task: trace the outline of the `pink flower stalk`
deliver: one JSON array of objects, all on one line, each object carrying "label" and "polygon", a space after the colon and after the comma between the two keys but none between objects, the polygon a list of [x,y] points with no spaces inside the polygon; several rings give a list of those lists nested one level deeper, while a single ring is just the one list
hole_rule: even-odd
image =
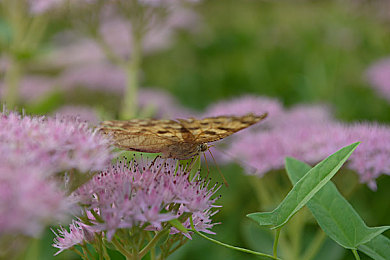
[{"label": "pink flower stalk", "polygon": [[369,81],[372,85],[373,88],[377,91],[379,95],[390,101],[390,58],[386,58],[379,61],[370,67],[367,72],[367,76]]},{"label": "pink flower stalk", "polygon": [[[211,198],[218,188],[215,186],[209,189],[209,183],[201,180],[196,176],[189,181],[189,173],[180,167],[175,174],[175,164],[173,160],[169,160],[163,164],[163,159],[158,159],[153,163],[143,161],[119,162],[111,168],[97,175],[89,182],[78,189],[74,195],[84,205],[88,205],[87,209],[97,211],[104,222],[98,223],[94,226],[97,231],[106,231],[109,240],[119,228],[130,228],[134,226],[146,226],[146,230],[160,230],[166,222],[185,213],[190,213],[199,220],[196,226],[197,230],[205,231],[213,226],[209,217],[214,214],[211,209],[218,206],[214,205],[216,199]],[[172,228],[171,232],[175,232]]]},{"label": "pink flower stalk", "polygon": [[[54,41],[58,48],[45,59],[46,62],[60,67],[87,66],[99,63],[105,64],[107,61],[106,53],[102,50],[101,46],[92,39],[88,38],[80,38],[75,34],[67,32],[57,36]],[[157,52],[165,49],[171,46],[173,37],[177,29],[196,30],[199,23],[199,19],[197,15],[189,9],[181,8],[173,8],[163,22],[152,17],[146,22],[151,24],[144,24],[147,28],[142,43],[142,51],[143,55]],[[122,17],[114,13],[103,19],[100,25],[99,31],[112,52],[119,57],[125,60],[131,57],[133,48],[132,43],[131,23]]]},{"label": "pink flower stalk", "polygon": [[91,130],[86,123],[80,122],[76,119],[69,120],[56,118],[22,116],[13,112],[0,114],[0,153],[5,160],[16,167],[21,165],[30,167],[35,166],[43,167],[47,175],[71,169],[75,169],[81,172],[98,171],[105,168],[109,163],[112,157],[111,151],[109,147],[109,140],[98,134],[96,130]]}]

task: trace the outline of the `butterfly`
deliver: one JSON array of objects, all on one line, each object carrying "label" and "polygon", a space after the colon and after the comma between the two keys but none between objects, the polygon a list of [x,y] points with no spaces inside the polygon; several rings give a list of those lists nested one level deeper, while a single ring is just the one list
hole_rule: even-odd
[{"label": "butterfly", "polygon": [[163,158],[170,158],[182,160],[193,158],[208,149],[208,143],[222,139],[250,126],[266,118],[267,113],[258,116],[251,113],[243,116],[225,116],[209,117],[201,119],[190,118],[188,119],[168,120],[146,119],[135,119],[127,121],[104,121],[100,123],[99,131],[110,136],[113,140],[115,145],[120,148],[131,151],[154,153],[161,153]]}]

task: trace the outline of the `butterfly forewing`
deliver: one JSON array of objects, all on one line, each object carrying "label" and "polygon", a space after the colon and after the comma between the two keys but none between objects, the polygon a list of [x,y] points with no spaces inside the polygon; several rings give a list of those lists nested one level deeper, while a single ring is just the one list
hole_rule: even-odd
[{"label": "butterfly forewing", "polygon": [[266,118],[267,114],[263,114],[259,116],[252,114],[248,114],[244,116],[226,116],[210,117],[198,120],[192,118],[188,119],[179,119],[180,123],[189,130],[190,130],[195,137],[197,143],[204,143],[213,142],[222,139],[250,126]]}]

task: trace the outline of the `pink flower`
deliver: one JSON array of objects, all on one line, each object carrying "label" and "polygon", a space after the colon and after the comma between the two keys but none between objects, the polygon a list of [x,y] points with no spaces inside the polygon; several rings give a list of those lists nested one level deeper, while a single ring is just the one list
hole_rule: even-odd
[{"label": "pink flower", "polygon": [[120,94],[124,92],[126,81],[126,76],[124,71],[108,63],[98,63],[96,64],[92,64],[80,66],[76,66],[70,67],[63,72],[59,80],[61,84],[65,91],[68,91],[76,88],[83,87],[95,91],[107,91],[115,93]]},{"label": "pink flower", "polygon": [[61,227],[61,228],[57,230],[57,234],[53,229],[53,233],[57,236],[54,239],[54,243],[51,245],[59,249],[55,254],[56,255],[67,249],[69,249],[76,245],[81,244],[85,242],[92,241],[93,239],[92,233],[93,233],[92,229],[88,226],[78,221],[73,220],[69,227],[69,233],[65,228]]},{"label": "pink flower", "polygon": [[97,171],[105,168],[109,163],[112,157],[109,141],[99,135],[93,130],[89,129],[86,123],[82,123],[74,119],[65,119],[23,116],[13,112],[2,112],[0,116],[0,173],[0,234],[14,233],[34,236],[38,235],[45,225],[61,220],[67,215],[72,204],[65,196],[65,192],[61,190],[62,184],[55,178],[57,173],[76,170],[81,174],[86,174],[90,171]]},{"label": "pink flower", "polygon": [[356,171],[359,175],[361,181],[368,184],[372,189],[376,189],[375,179],[382,174],[390,174],[390,149],[390,126],[365,123],[357,124],[342,124],[334,119],[329,109],[325,106],[317,106],[301,105],[285,111],[278,103],[259,97],[246,96],[229,101],[225,101],[211,107],[207,112],[212,115],[231,114],[260,113],[268,108],[269,115],[264,124],[249,129],[243,133],[235,134],[227,143],[223,154],[217,150],[217,155],[223,162],[240,162],[248,174],[253,174],[261,176],[272,170],[284,168],[284,160],[286,156],[291,156],[311,164],[317,163],[344,146],[358,141],[362,142],[349,159],[346,167]]},{"label": "pink flower", "polygon": [[14,167],[1,159],[0,164],[0,234],[23,234],[29,236],[38,236],[42,230],[46,225],[51,224],[56,221],[64,220],[71,204],[66,199],[65,195],[54,182],[48,181],[38,169],[31,168],[27,166],[21,167],[22,166]]},{"label": "pink flower", "polygon": [[[21,80],[19,84],[19,95],[22,100],[30,102],[34,102],[38,100],[51,92],[55,91],[56,84],[56,80],[52,78],[46,76],[32,75],[25,75]],[[5,95],[5,83],[0,81],[0,96]]]},{"label": "pink flower", "polygon": [[13,112],[0,114],[0,152],[2,159],[15,166],[26,166],[30,167],[35,166],[43,167],[48,175],[70,169],[76,169],[81,172],[96,171],[103,169],[108,165],[112,157],[109,140],[98,134],[97,131],[89,128],[87,123],[83,123],[75,119],[65,119],[45,117],[36,117],[22,116]]},{"label": "pink flower", "polygon": [[73,118],[77,118],[81,121],[85,121],[92,125],[96,125],[99,121],[98,115],[97,115],[96,111],[89,107],[81,106],[72,106],[68,105],[70,106],[64,106],[57,110],[55,112],[56,117]]},{"label": "pink flower", "polygon": [[183,213],[190,213],[198,219],[202,219],[196,227],[203,231],[212,227],[210,216],[214,214],[210,210],[215,207],[214,203],[216,199],[211,198],[218,188],[214,186],[210,190],[207,184],[196,176],[191,180],[189,180],[188,172],[181,168],[175,173],[175,164],[173,160],[169,160],[163,165],[163,159],[157,159],[154,164],[141,160],[128,163],[121,162],[96,176],[89,182],[77,190],[74,195],[84,205],[88,205],[88,209],[97,211],[104,222],[95,224],[95,230],[106,231],[109,239],[114,235],[117,229],[147,225],[147,229],[160,230],[163,224]]},{"label": "pink flower", "polygon": [[377,91],[379,95],[384,97],[385,99],[390,100],[390,58],[388,58],[380,60],[369,68],[367,72],[367,76],[369,81],[372,85],[373,88]]},{"label": "pink flower", "polygon": [[30,4],[30,9],[33,14],[38,14],[46,12],[51,9],[56,7],[65,2],[65,0],[28,0],[29,6]]},{"label": "pink flower", "polygon": [[207,108],[206,113],[205,111],[204,116],[236,115],[239,116],[244,115],[250,113],[258,114],[262,114],[266,112],[273,117],[277,117],[283,112],[283,108],[279,101],[266,97],[246,95],[240,97],[225,101],[214,104]]},{"label": "pink flower", "polygon": [[158,118],[184,118],[192,116],[197,116],[196,112],[182,106],[167,92],[160,89],[144,88],[140,88],[138,95],[138,100],[141,114],[145,114],[149,117]]}]

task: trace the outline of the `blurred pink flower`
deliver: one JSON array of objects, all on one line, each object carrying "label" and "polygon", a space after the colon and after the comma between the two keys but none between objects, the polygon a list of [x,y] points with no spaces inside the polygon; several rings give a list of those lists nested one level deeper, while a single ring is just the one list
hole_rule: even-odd
[{"label": "blurred pink flower", "polygon": [[45,117],[36,117],[22,116],[13,112],[7,113],[0,113],[0,152],[1,155],[0,162],[9,164],[16,168],[20,166],[35,167],[40,167],[46,176],[59,172],[71,169],[76,169],[81,172],[96,171],[104,169],[109,163],[113,156],[111,152],[110,144],[109,140],[98,134],[96,130],[90,129],[86,123],[83,123],[76,119],[65,119]]},{"label": "blurred pink flower", "polygon": [[91,125],[96,125],[99,121],[98,115],[94,109],[90,107],[80,106],[75,106],[67,105],[69,106],[64,106],[60,108],[54,112],[55,116],[60,118],[62,117],[79,118],[79,120],[88,122]]},{"label": "blurred pink flower", "polygon": [[314,106],[304,105],[296,106],[286,111],[277,103],[262,98],[248,96],[229,101],[221,102],[206,111],[212,115],[231,114],[244,114],[249,112],[260,113],[268,108],[269,115],[264,124],[260,123],[258,127],[252,127],[243,134],[239,133],[225,141],[226,145],[222,152],[216,151],[217,158],[225,162],[238,162],[242,164],[248,174],[253,174],[261,176],[272,170],[283,169],[285,156],[291,156],[311,164],[317,163],[343,147],[354,142],[361,141],[362,143],[349,159],[346,166],[359,174],[361,181],[368,184],[370,188],[376,189],[375,179],[382,174],[390,174],[390,161],[385,158],[390,158],[390,127],[366,123],[356,124],[342,124],[334,119],[329,108],[325,106]]},{"label": "blurred pink flower", "polygon": [[175,218],[186,212],[191,213],[200,220],[194,228],[204,231],[212,227],[210,216],[214,214],[211,208],[218,207],[214,204],[216,199],[211,198],[218,188],[215,186],[209,189],[209,183],[199,179],[198,175],[190,179],[189,172],[180,167],[176,172],[176,163],[172,160],[165,161],[159,158],[153,163],[142,160],[128,162],[121,162],[96,176],[89,182],[81,187],[74,193],[83,205],[88,205],[88,210],[96,210],[104,222],[94,225],[97,231],[106,231],[108,239],[112,238],[117,229],[143,225],[147,223],[147,230],[160,230],[163,223]]},{"label": "blurred pink flower", "polygon": [[104,91],[111,92],[115,93],[119,95],[123,93],[125,88],[126,76],[124,71],[108,63],[97,63],[95,64],[90,64],[82,66],[76,66],[70,67],[63,72],[59,79],[59,83],[60,82],[65,91],[80,87],[86,88],[95,91]]},{"label": "blurred pink flower", "polygon": [[207,108],[203,116],[235,115],[239,116],[244,115],[249,113],[260,114],[267,112],[271,118],[277,117],[283,112],[283,108],[278,100],[266,97],[247,95],[225,101],[222,101],[212,105]]},{"label": "blurred pink flower", "polygon": [[[34,102],[38,100],[51,92],[55,90],[56,84],[56,80],[52,78],[47,76],[33,75],[24,75],[20,82],[19,89],[19,97],[24,101],[30,102]],[[0,96],[3,96],[5,93],[5,82],[0,82]]]},{"label": "blurred pink flower", "polygon": [[113,156],[109,145],[109,141],[95,131],[88,128],[87,123],[82,123],[75,119],[62,119],[46,117],[38,117],[22,116],[13,112],[2,112],[0,118],[0,234],[13,233],[37,236],[46,224],[62,219],[66,216],[72,203],[66,199],[65,194],[60,187],[65,185],[56,182],[55,174],[76,169],[82,174],[86,174],[90,171],[100,171],[108,166]]},{"label": "blurred pink flower", "polygon": [[[107,61],[106,55],[101,48],[99,44],[92,39],[84,38],[79,38],[75,33],[67,32],[56,36],[53,43],[58,46],[52,54],[44,58],[44,62],[50,64],[60,67],[64,67],[78,65],[85,65],[90,64],[103,63]],[[164,22],[160,22],[155,25],[151,24],[143,39],[143,55],[153,53],[167,48],[170,46],[176,29],[183,29],[192,30],[196,29],[199,22],[199,18],[194,12],[189,9],[179,8],[173,8]],[[132,47],[131,23],[118,16],[113,17],[104,19],[100,27],[100,31],[104,40],[106,41],[111,51],[117,55],[125,59],[131,57]]]},{"label": "blurred pink flower", "polygon": [[390,101],[390,58],[388,58],[380,60],[369,68],[367,72],[367,76],[369,81],[372,85],[373,88],[377,91],[379,95]]},{"label": "blurred pink flower", "polygon": [[58,6],[61,4],[62,4],[67,0],[27,0],[30,6],[30,11],[34,14],[40,14],[49,11],[49,10]]},{"label": "blurred pink flower", "polygon": [[38,236],[46,225],[51,224],[55,221],[63,220],[69,211],[70,204],[66,199],[65,194],[55,183],[44,178],[42,173],[36,168],[25,165],[15,167],[9,164],[2,158],[0,161],[0,236],[8,234],[23,234],[29,236]]},{"label": "blurred pink flower", "polygon": [[141,110],[141,114],[147,114],[147,116],[155,118],[184,118],[192,116],[197,116],[196,112],[180,105],[178,103],[169,93],[160,89],[142,88],[139,91],[139,96],[138,98],[139,106]]},{"label": "blurred pink flower", "polygon": [[390,128],[386,126],[382,126],[366,124],[350,125],[345,125],[330,121],[315,122],[316,121],[277,127],[272,129],[260,131],[246,135],[234,140],[232,145],[227,150],[228,154],[233,155],[233,158],[238,158],[249,165],[244,165],[249,173],[253,173],[253,169],[256,169],[255,174],[262,176],[267,172],[271,170],[282,169],[284,166],[284,157],[291,156],[311,164],[315,164],[345,146],[354,142],[361,141],[362,143],[349,159],[346,167],[356,171],[360,176],[361,181],[368,184],[372,189],[376,189],[375,179],[382,174],[390,174],[390,162],[388,159],[390,155]]}]

